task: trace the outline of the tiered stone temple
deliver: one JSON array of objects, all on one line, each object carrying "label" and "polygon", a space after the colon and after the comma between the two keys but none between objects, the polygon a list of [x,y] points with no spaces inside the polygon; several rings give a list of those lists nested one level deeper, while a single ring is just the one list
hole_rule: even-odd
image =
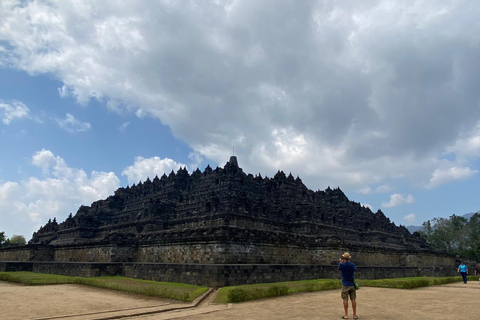
[{"label": "tiered stone temple", "polygon": [[[38,271],[76,275],[118,274],[147,279],[182,282],[215,286],[328,277],[337,277],[335,266],[342,251],[350,251],[360,269],[359,274],[366,278],[427,275],[452,275],[455,259],[450,256],[431,251],[418,233],[411,235],[405,227],[395,225],[380,210],[374,213],[369,209],[349,200],[339,188],[313,192],[307,188],[300,179],[279,171],[273,178],[245,174],[238,164],[236,157],[232,156],[223,168],[197,170],[190,175],[185,168],[129,187],[117,189],[114,195],[87,206],[81,206],[75,215],[71,214],[64,222],[58,223],[54,217],[36,233],[26,247],[0,251],[0,270],[29,268]],[[24,263],[8,263],[4,261],[15,261]]]}]

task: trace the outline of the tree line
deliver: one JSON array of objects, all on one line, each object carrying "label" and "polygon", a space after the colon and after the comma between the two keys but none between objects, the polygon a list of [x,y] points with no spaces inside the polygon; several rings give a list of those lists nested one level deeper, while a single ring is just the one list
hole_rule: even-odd
[{"label": "tree line", "polygon": [[468,258],[473,258],[480,262],[480,212],[475,214],[469,219],[461,216],[453,215],[448,218],[434,218],[423,223],[423,229],[419,232],[426,240],[429,245],[434,249]]},{"label": "tree line", "polygon": [[4,230],[0,233],[0,248],[11,247],[18,246],[22,246],[26,244],[26,240],[24,236],[20,235],[14,235],[10,238],[6,238]]}]

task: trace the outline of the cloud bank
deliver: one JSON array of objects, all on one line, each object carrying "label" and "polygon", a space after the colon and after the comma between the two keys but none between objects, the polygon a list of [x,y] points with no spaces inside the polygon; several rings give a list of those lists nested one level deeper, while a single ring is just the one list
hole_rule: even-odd
[{"label": "cloud bank", "polygon": [[[12,227],[13,230],[23,230],[28,229],[33,233],[50,218],[57,217],[58,221],[63,221],[70,212],[75,213],[79,206],[83,204],[89,204],[94,201],[108,197],[120,186],[120,181],[113,172],[102,172],[92,171],[89,176],[84,170],[69,167],[62,157],[55,156],[50,150],[41,149],[32,156],[32,165],[42,169],[43,177],[30,177],[26,180],[18,182],[7,181],[0,184],[0,225],[6,226],[15,221],[18,225]],[[29,238],[30,234],[25,236]]]},{"label": "cloud bank", "polygon": [[[81,205],[89,205],[95,201],[106,198],[114,193],[120,186],[120,181],[114,172],[91,171],[90,175],[81,169],[70,167],[62,157],[56,155],[50,150],[43,149],[34,153],[31,159],[31,164],[41,170],[41,176],[32,176],[23,181],[0,181],[0,226],[10,226],[10,230],[17,234],[23,234],[25,230],[29,230],[30,234],[25,234],[27,238],[49,219],[56,217],[59,222],[64,221],[70,212],[75,213]],[[172,170],[176,171],[181,167],[187,167],[168,158],[162,159],[157,157],[149,158],[137,157],[132,165],[125,168],[122,174],[126,176],[130,184],[146,180],[148,176],[152,180],[156,175],[161,176],[166,172],[167,176]],[[18,224],[12,226],[12,222]]]},{"label": "cloud bank", "polygon": [[[92,98],[103,102],[112,110],[135,113],[138,117],[154,117],[170,127],[174,136],[184,141],[201,156],[223,164],[234,145],[242,167],[248,172],[272,172],[281,169],[300,176],[311,188],[324,188],[329,185],[371,192],[377,186],[402,178],[430,189],[444,183],[469,177],[477,173],[471,163],[478,158],[478,125],[480,118],[480,60],[479,23],[480,7],[473,2],[445,1],[377,1],[365,2],[281,1],[272,6],[270,1],[153,2],[149,1],[11,1],[0,3],[0,61],[4,64],[34,74],[48,73],[63,82],[58,94],[73,97],[81,104],[87,104]],[[151,170],[133,168],[123,173],[131,180],[145,176],[140,172]],[[445,169],[443,158],[449,153],[453,159]],[[2,116],[4,124],[14,118]],[[395,199],[386,205],[395,206]]]}]

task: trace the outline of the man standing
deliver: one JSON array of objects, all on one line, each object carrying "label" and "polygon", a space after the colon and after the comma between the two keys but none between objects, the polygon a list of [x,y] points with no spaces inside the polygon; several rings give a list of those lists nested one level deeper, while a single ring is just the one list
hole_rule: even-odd
[{"label": "man standing", "polygon": [[341,298],[342,296],[345,315],[341,319],[348,319],[348,298],[350,297],[352,303],[353,315],[353,319],[358,319],[356,312],[356,290],[354,284],[354,273],[356,270],[356,266],[350,261],[351,257],[349,253],[345,252],[339,260],[340,263],[337,269],[341,271],[342,287]]},{"label": "man standing", "polygon": [[462,261],[458,268],[457,272],[460,272],[462,276],[464,284],[468,284],[467,283],[468,267],[465,265],[463,261]]}]

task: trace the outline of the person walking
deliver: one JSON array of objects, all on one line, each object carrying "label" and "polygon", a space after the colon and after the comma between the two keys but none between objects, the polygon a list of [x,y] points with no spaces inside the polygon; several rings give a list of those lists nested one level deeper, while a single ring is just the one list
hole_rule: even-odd
[{"label": "person walking", "polygon": [[353,319],[358,319],[356,311],[356,290],[354,284],[354,274],[356,270],[356,267],[354,263],[350,262],[351,256],[348,252],[345,252],[339,260],[339,264],[338,269],[341,273],[342,287],[341,296],[343,300],[344,311],[344,315],[341,319],[348,319],[348,302],[349,296],[352,303]]},{"label": "person walking", "polygon": [[457,270],[457,272],[460,272],[463,279],[464,284],[468,284],[467,283],[468,267],[467,267],[463,261],[462,261]]}]

